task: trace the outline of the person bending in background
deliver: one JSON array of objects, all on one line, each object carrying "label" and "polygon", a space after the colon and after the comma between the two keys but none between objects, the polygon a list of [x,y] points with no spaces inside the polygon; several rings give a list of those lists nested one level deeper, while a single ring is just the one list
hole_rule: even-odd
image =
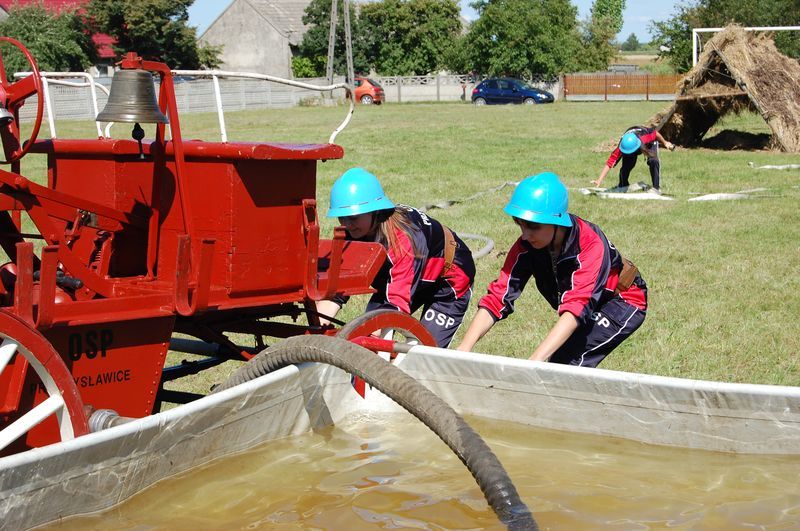
[{"label": "person bending in background", "polygon": [[519,184],[504,210],[520,228],[521,235],[510,249],[498,278],[488,286],[487,294],[480,299],[478,309],[457,350],[471,351],[475,345],[498,321],[507,317],[514,311],[514,304],[532,276],[539,291],[559,315],[555,325],[530,356],[531,360],[595,367],[616,347],[642,325],[647,307],[647,287],[636,267],[622,256],[597,226],[568,212],[568,193],[555,173],[545,172],[525,179]]},{"label": "person bending in background", "polygon": [[[333,185],[328,217],[336,217],[345,229],[347,239],[382,243],[387,252],[387,259],[371,284],[376,289],[367,306],[366,311],[385,308],[394,309],[410,314],[422,307],[421,323],[431,332],[439,347],[447,348],[461,324],[471,298],[475,272],[475,266],[470,249],[456,234],[439,222],[417,209],[403,205],[396,205],[386,196],[378,179],[371,173],[361,168],[353,168],[346,171]],[[318,311],[326,316],[334,317],[348,298],[341,297],[316,303]]]},{"label": "person bending in background", "polygon": [[656,129],[642,126],[635,126],[630,128],[623,134],[617,147],[613,150],[601,172],[598,178],[591,182],[599,187],[610,170],[622,160],[622,166],[619,173],[619,187],[629,187],[629,175],[636,164],[639,153],[645,155],[650,172],[653,188],[656,193],[660,193],[660,161],[658,151],[659,142],[672,151],[675,146],[664,138]]}]

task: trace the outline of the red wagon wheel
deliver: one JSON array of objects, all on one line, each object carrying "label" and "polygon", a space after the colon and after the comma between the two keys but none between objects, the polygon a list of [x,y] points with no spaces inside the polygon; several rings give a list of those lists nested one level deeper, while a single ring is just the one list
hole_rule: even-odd
[{"label": "red wagon wheel", "polygon": [[337,336],[350,340],[360,336],[370,336],[373,332],[382,330],[386,331],[390,330],[399,334],[404,338],[406,343],[414,342],[428,346],[437,346],[435,340],[429,331],[416,319],[410,315],[396,310],[380,309],[367,312],[349,322],[338,331]]},{"label": "red wagon wheel", "polygon": [[[410,315],[396,310],[380,309],[367,312],[349,322],[338,331],[337,336],[351,341],[359,337],[368,337],[378,330],[382,333],[390,331],[401,335],[404,339],[402,343],[422,344],[428,346],[437,346],[435,340],[428,330],[417,320]],[[353,376],[351,382],[355,390],[363,399],[366,395],[367,383],[357,376]],[[391,351],[390,359],[394,359],[395,353]]]},{"label": "red wagon wheel", "polygon": [[[36,140],[43,118],[43,85],[38,67],[30,52],[18,41],[9,37],[0,37],[0,42],[8,42],[19,49],[31,67],[32,74],[16,82],[9,81],[6,75],[5,66],[0,55],[0,102],[15,118],[0,122],[0,135],[6,159],[0,160],[0,164],[9,164],[21,159],[28,151]],[[20,129],[18,121],[18,111],[26,99],[34,95],[37,95],[37,106],[36,117],[29,140],[24,143],[20,143]]]},{"label": "red wagon wheel", "polygon": [[30,431],[42,422],[54,415],[58,423],[60,440],[69,440],[85,434],[89,431],[82,401],[72,376],[58,353],[44,336],[20,318],[4,310],[0,310],[0,377],[14,357],[15,365],[23,362],[20,355],[35,372],[38,381],[47,396],[45,400],[33,404],[29,411],[17,411],[20,415],[11,423],[0,422],[0,451]]}]

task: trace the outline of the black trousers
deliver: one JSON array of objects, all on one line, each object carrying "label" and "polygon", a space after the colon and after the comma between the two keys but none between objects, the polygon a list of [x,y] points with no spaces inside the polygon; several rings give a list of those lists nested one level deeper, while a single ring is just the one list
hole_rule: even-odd
[{"label": "black trousers", "polygon": [[[622,155],[622,164],[619,175],[619,187],[625,187],[629,186],[629,176],[637,161],[638,154]],[[655,156],[646,155],[653,187],[659,189],[660,189],[660,160],[657,155]]]},{"label": "black trousers", "polygon": [[588,322],[578,328],[556,352],[550,358],[549,362],[581,366],[596,367],[615,348],[641,326],[646,316],[646,312],[628,304],[619,297],[615,297],[606,303],[592,315]]}]

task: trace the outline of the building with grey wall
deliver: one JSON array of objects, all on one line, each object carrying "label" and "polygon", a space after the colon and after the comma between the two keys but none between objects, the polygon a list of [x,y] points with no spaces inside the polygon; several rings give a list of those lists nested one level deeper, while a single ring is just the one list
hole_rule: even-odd
[{"label": "building with grey wall", "polygon": [[304,11],[311,0],[234,0],[200,37],[201,43],[223,46],[220,69],[235,71],[243,71],[292,78],[291,58],[293,54],[292,49],[299,45],[307,28],[302,22]]}]

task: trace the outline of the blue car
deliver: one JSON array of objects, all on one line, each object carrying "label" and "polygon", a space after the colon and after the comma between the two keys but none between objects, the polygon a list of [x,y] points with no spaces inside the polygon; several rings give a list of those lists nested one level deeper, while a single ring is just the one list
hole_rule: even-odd
[{"label": "blue car", "polygon": [[475,105],[496,104],[529,104],[552,103],[555,97],[549,92],[531,86],[520,80],[511,78],[491,78],[483,81],[472,91],[472,101]]}]

